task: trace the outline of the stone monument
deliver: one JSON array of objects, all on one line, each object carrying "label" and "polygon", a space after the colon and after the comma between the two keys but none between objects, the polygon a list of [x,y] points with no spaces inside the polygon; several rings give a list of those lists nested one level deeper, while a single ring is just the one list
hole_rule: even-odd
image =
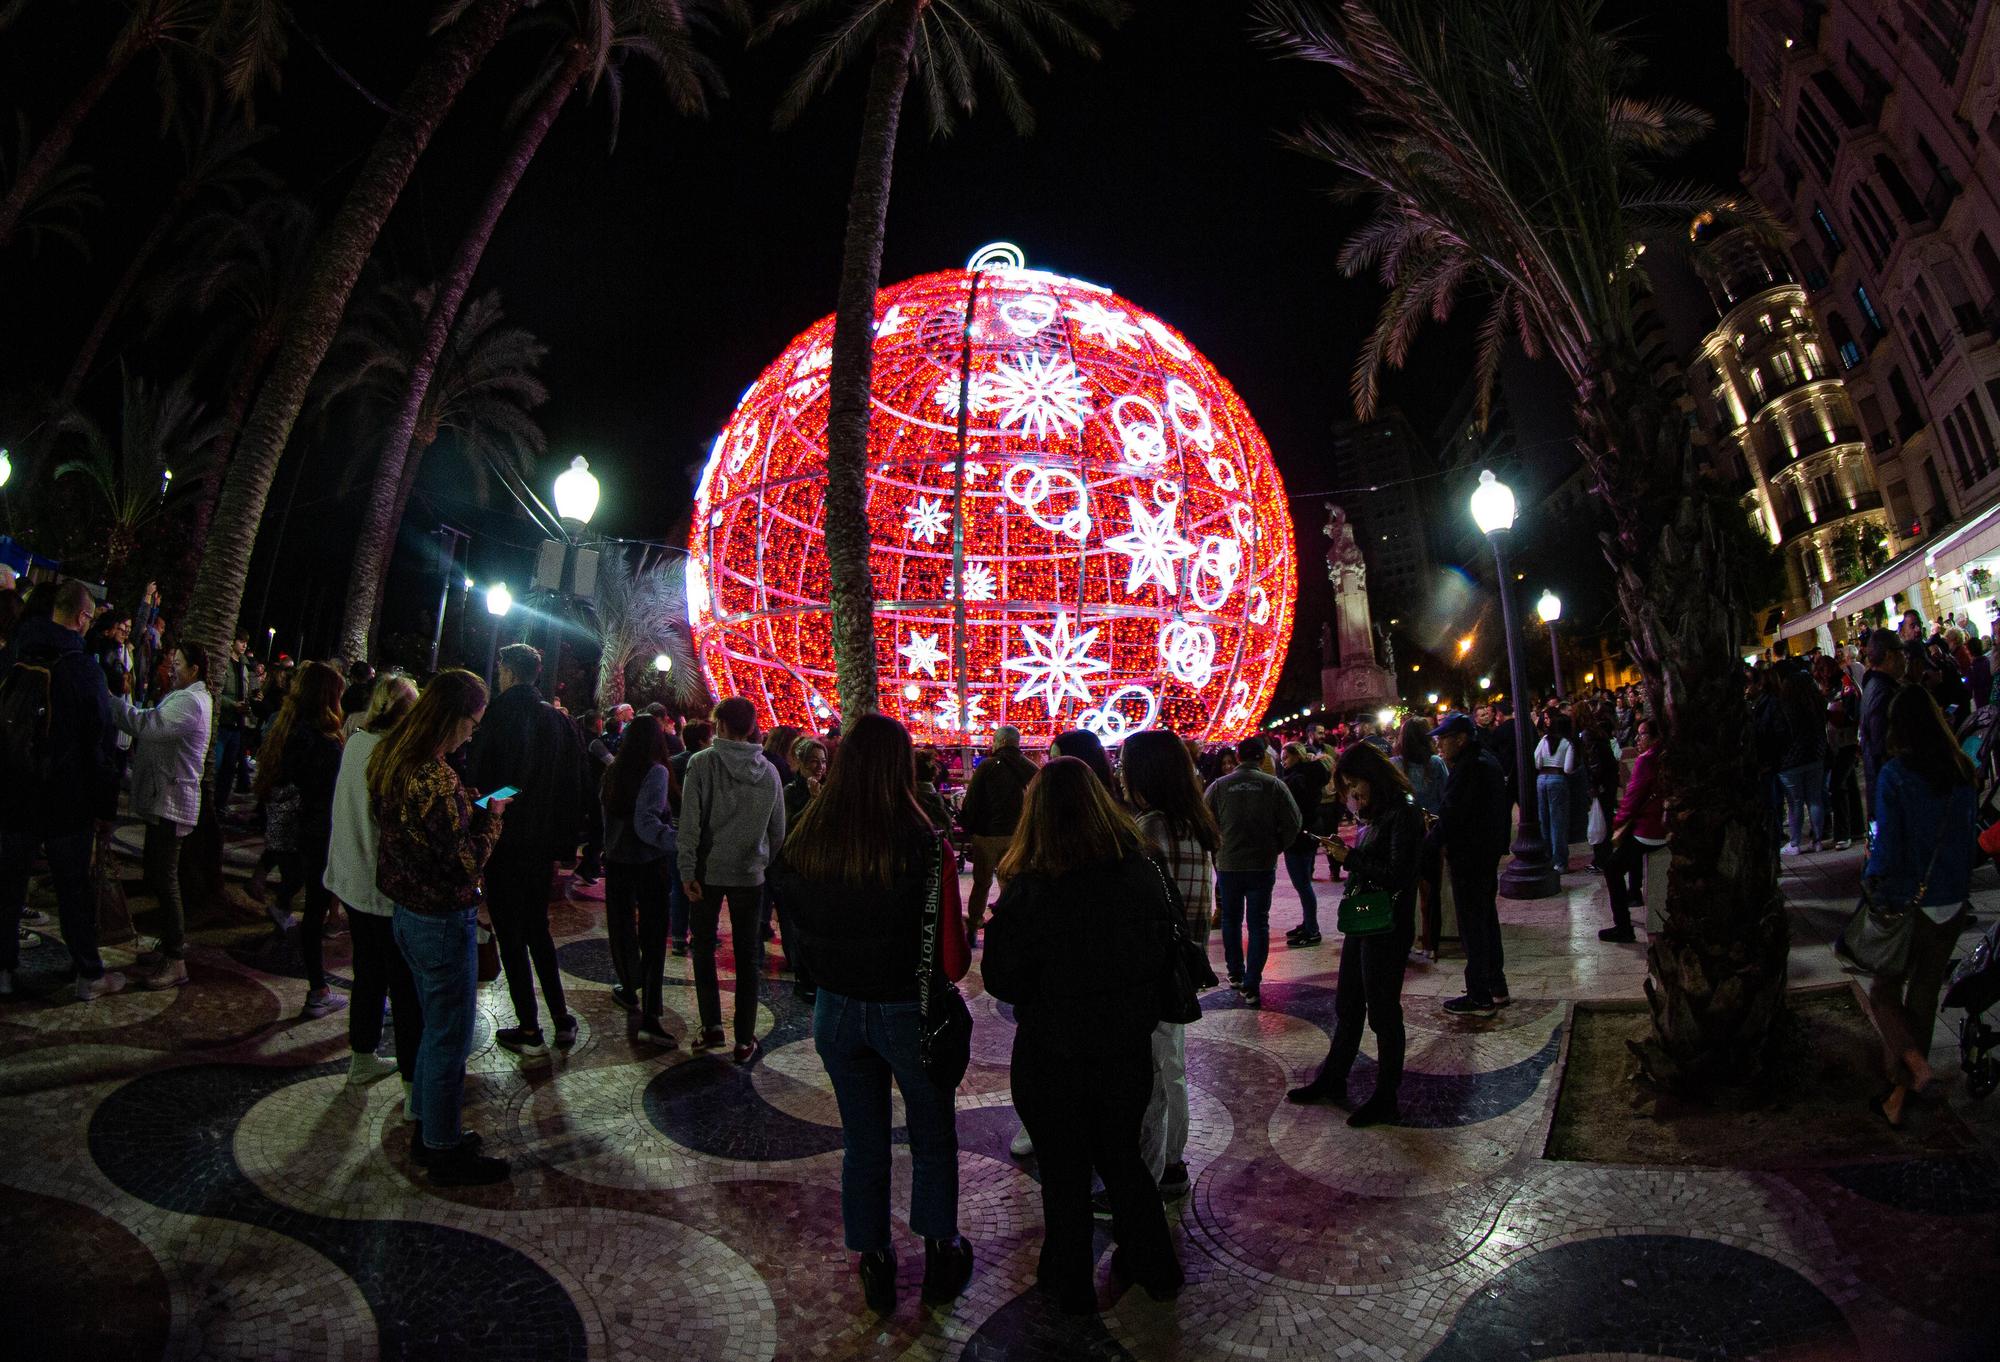
[{"label": "stone monument", "polygon": [[[1351,524],[1341,506],[1327,502],[1328,520],[1321,532],[1331,541],[1326,553],[1327,571],[1335,592],[1335,614],[1331,629],[1322,632],[1322,699],[1325,710],[1336,712],[1367,710],[1399,703],[1395,675],[1377,659],[1377,632],[1372,626],[1366,587],[1366,566]],[[1387,630],[1380,631],[1384,650],[1388,649]]]}]

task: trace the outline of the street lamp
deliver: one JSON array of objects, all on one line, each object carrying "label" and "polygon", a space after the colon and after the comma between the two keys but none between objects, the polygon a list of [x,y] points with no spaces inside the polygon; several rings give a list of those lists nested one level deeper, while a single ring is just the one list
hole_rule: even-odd
[{"label": "street lamp", "polygon": [[546,645],[543,650],[550,663],[546,683],[550,695],[554,695],[562,677],[562,653],[569,617],[576,599],[577,564],[582,535],[600,503],[600,485],[581,454],[554,480],[553,497],[563,536],[560,575],[548,615]]},{"label": "street lamp", "polygon": [[1551,590],[1545,589],[1537,604],[1538,615],[1548,628],[1552,657],[1555,696],[1559,700],[1566,698],[1557,636],[1556,625],[1562,615],[1562,602]]},{"label": "street lamp", "polygon": [[[1530,777],[1529,716],[1519,711],[1517,702],[1514,727],[1519,814],[1511,862],[1500,872],[1500,891],[1510,898],[1527,899],[1555,896],[1560,890],[1560,880],[1550,861],[1548,849],[1539,830]],[[1505,543],[1517,517],[1514,493],[1489,470],[1484,470],[1469,501],[1472,517],[1493,548],[1496,570],[1495,586],[1500,595],[1512,690],[1517,699],[1527,693],[1525,666],[1521,653],[1517,613],[1506,562]]]},{"label": "street lamp", "polygon": [[272,664],[275,644],[275,627],[267,627],[267,642],[266,663],[267,667]]},{"label": "street lamp", "polygon": [[504,582],[496,582],[485,591],[485,603],[487,611],[493,617],[485,673],[489,687],[494,683],[498,641],[503,626],[502,622],[511,610],[513,602],[511,592]]},{"label": "street lamp", "polygon": [[8,449],[0,446],[0,488],[4,488],[11,477],[12,467]]},{"label": "street lamp", "polygon": [[1427,693],[1426,700],[1427,704],[1434,706],[1439,702],[1439,694],[1435,691]]},{"label": "street lamp", "polygon": [[1477,683],[1482,692],[1490,691],[1491,687],[1491,678],[1486,676],[1480,676]]},{"label": "street lamp", "polygon": [[672,659],[665,651],[655,654],[652,664],[654,671],[662,676],[671,672],[673,665]]}]

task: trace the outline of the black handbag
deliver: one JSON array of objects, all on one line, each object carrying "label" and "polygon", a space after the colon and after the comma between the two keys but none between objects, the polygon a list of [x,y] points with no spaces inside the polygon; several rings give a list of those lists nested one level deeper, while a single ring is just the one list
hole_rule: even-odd
[{"label": "black handbag", "polygon": [[1203,1016],[1198,994],[1200,988],[1214,986],[1217,980],[1204,949],[1188,936],[1184,927],[1184,909],[1182,900],[1157,858],[1148,856],[1162,882],[1167,912],[1167,947],[1161,994],[1161,1021],[1188,1025]]},{"label": "black handbag", "polygon": [[937,965],[937,939],[940,928],[940,897],[943,868],[943,845],[941,841],[929,880],[923,920],[918,975],[920,1008],[917,1057],[924,1072],[940,1089],[955,1090],[969,1067],[972,1020],[967,1004],[956,985],[943,976]]},{"label": "black handbag", "polygon": [[1833,944],[1836,955],[1861,972],[1876,975],[1899,976],[1906,974],[1916,923],[1943,840],[1944,832],[1942,826],[1929,861],[1907,904],[1893,904],[1879,901],[1868,880],[1864,879],[1859,904]]}]

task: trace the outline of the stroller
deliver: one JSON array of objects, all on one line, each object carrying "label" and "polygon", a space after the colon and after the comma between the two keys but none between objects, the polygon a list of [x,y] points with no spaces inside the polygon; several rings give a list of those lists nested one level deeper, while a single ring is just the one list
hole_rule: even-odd
[{"label": "stroller", "polygon": [[1982,1100],[2000,1086],[2000,1056],[1993,1053],[2000,1044],[2000,1029],[1988,1024],[1984,1014],[2000,1000],[2000,921],[1996,921],[1986,932],[1970,955],[1957,965],[1941,1003],[1945,1009],[1963,1009],[1966,1015],[1959,1028],[1962,1069],[1971,1095]]}]

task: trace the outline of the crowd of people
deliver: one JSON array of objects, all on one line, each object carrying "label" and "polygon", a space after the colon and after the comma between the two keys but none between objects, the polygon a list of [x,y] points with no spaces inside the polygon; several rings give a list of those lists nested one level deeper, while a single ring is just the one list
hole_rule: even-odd
[{"label": "crowd of people", "polygon": [[[1114,756],[1087,730],[1062,734],[1039,763],[1000,725],[954,800],[941,761],[883,715],[824,736],[760,725],[748,699],[724,698],[707,719],[680,724],[621,705],[577,721],[540,693],[541,653],[522,643],[498,651],[495,685],[456,669],[428,681],[316,661],[259,668],[241,636],[218,666],[194,643],[161,640],[156,621],[104,610],[81,582],[38,585],[8,621],[0,680],[6,787],[0,831],[0,994],[11,993],[30,864],[46,857],[79,999],[189,983],[179,852],[211,792],[221,815],[244,787],[266,849],[250,891],[281,931],[296,926],[310,1020],[346,1007],[351,1084],[401,1077],[413,1159],[441,1187],[499,1182],[510,1168],[461,1123],[482,934],[490,930],[514,1016],[496,1043],[527,1057],[578,1039],[548,921],[558,866],[603,885],[607,940],[632,1043],[671,1051],[663,976],[669,955],[690,956],[698,1026],[689,1048],[754,1064],[765,943],[779,940],[842,1117],[842,1220],[868,1304],[893,1307],[898,1277],[890,1233],[891,1086],[902,1094],[913,1170],[909,1223],[925,1242],[924,1299],[955,1297],[974,1271],[973,1243],[960,1231],[949,1009],[940,1005],[980,952],[984,990],[1013,1008],[1014,1155],[1038,1159],[1045,1229],[1038,1279],[1065,1309],[1093,1310],[1091,1220],[1111,1219],[1115,1270],[1161,1299],[1181,1289],[1163,1205],[1189,1188],[1186,1028],[1167,995],[1179,946],[1221,933],[1223,971],[1245,1008],[1260,1008],[1279,865],[1302,904],[1286,950],[1323,944],[1319,883],[1341,882],[1335,1028],[1324,1062],[1288,1100],[1343,1108],[1354,1127],[1400,1120],[1406,970],[1435,959],[1447,893],[1465,950],[1464,992],[1441,1005],[1449,1016],[1487,1018],[1511,1003],[1497,907],[1498,872],[1521,804],[1535,811],[1557,871],[1607,877],[1611,942],[1634,942],[1647,856],[1669,836],[1657,721],[1629,690],[1524,705],[1532,754],[1523,788],[1514,712],[1503,702],[1379,732],[1368,719],[1203,747],[1160,729],[1129,735]],[[1796,855],[1870,836],[1867,881],[1924,909],[1907,967],[1870,985],[1890,1086],[1878,1108],[1893,1125],[1930,1081],[1929,1037],[1974,858],[1976,766],[1950,719],[2000,712],[1984,650],[1908,618],[1857,647],[1749,668],[1745,680],[1773,835]],[[87,867],[128,780],[130,813],[144,824],[143,876],[160,903],[158,941],[129,980],[102,963]],[[337,911],[351,940],[352,985],[343,993],[326,974],[324,942]],[[1358,1102],[1348,1092],[1365,1027],[1378,1043],[1375,1086]],[[14,720],[38,697],[49,722],[34,738]],[[719,945],[726,921],[733,970],[727,1023]],[[386,1014],[394,1025],[394,1060],[377,1055]]]}]

